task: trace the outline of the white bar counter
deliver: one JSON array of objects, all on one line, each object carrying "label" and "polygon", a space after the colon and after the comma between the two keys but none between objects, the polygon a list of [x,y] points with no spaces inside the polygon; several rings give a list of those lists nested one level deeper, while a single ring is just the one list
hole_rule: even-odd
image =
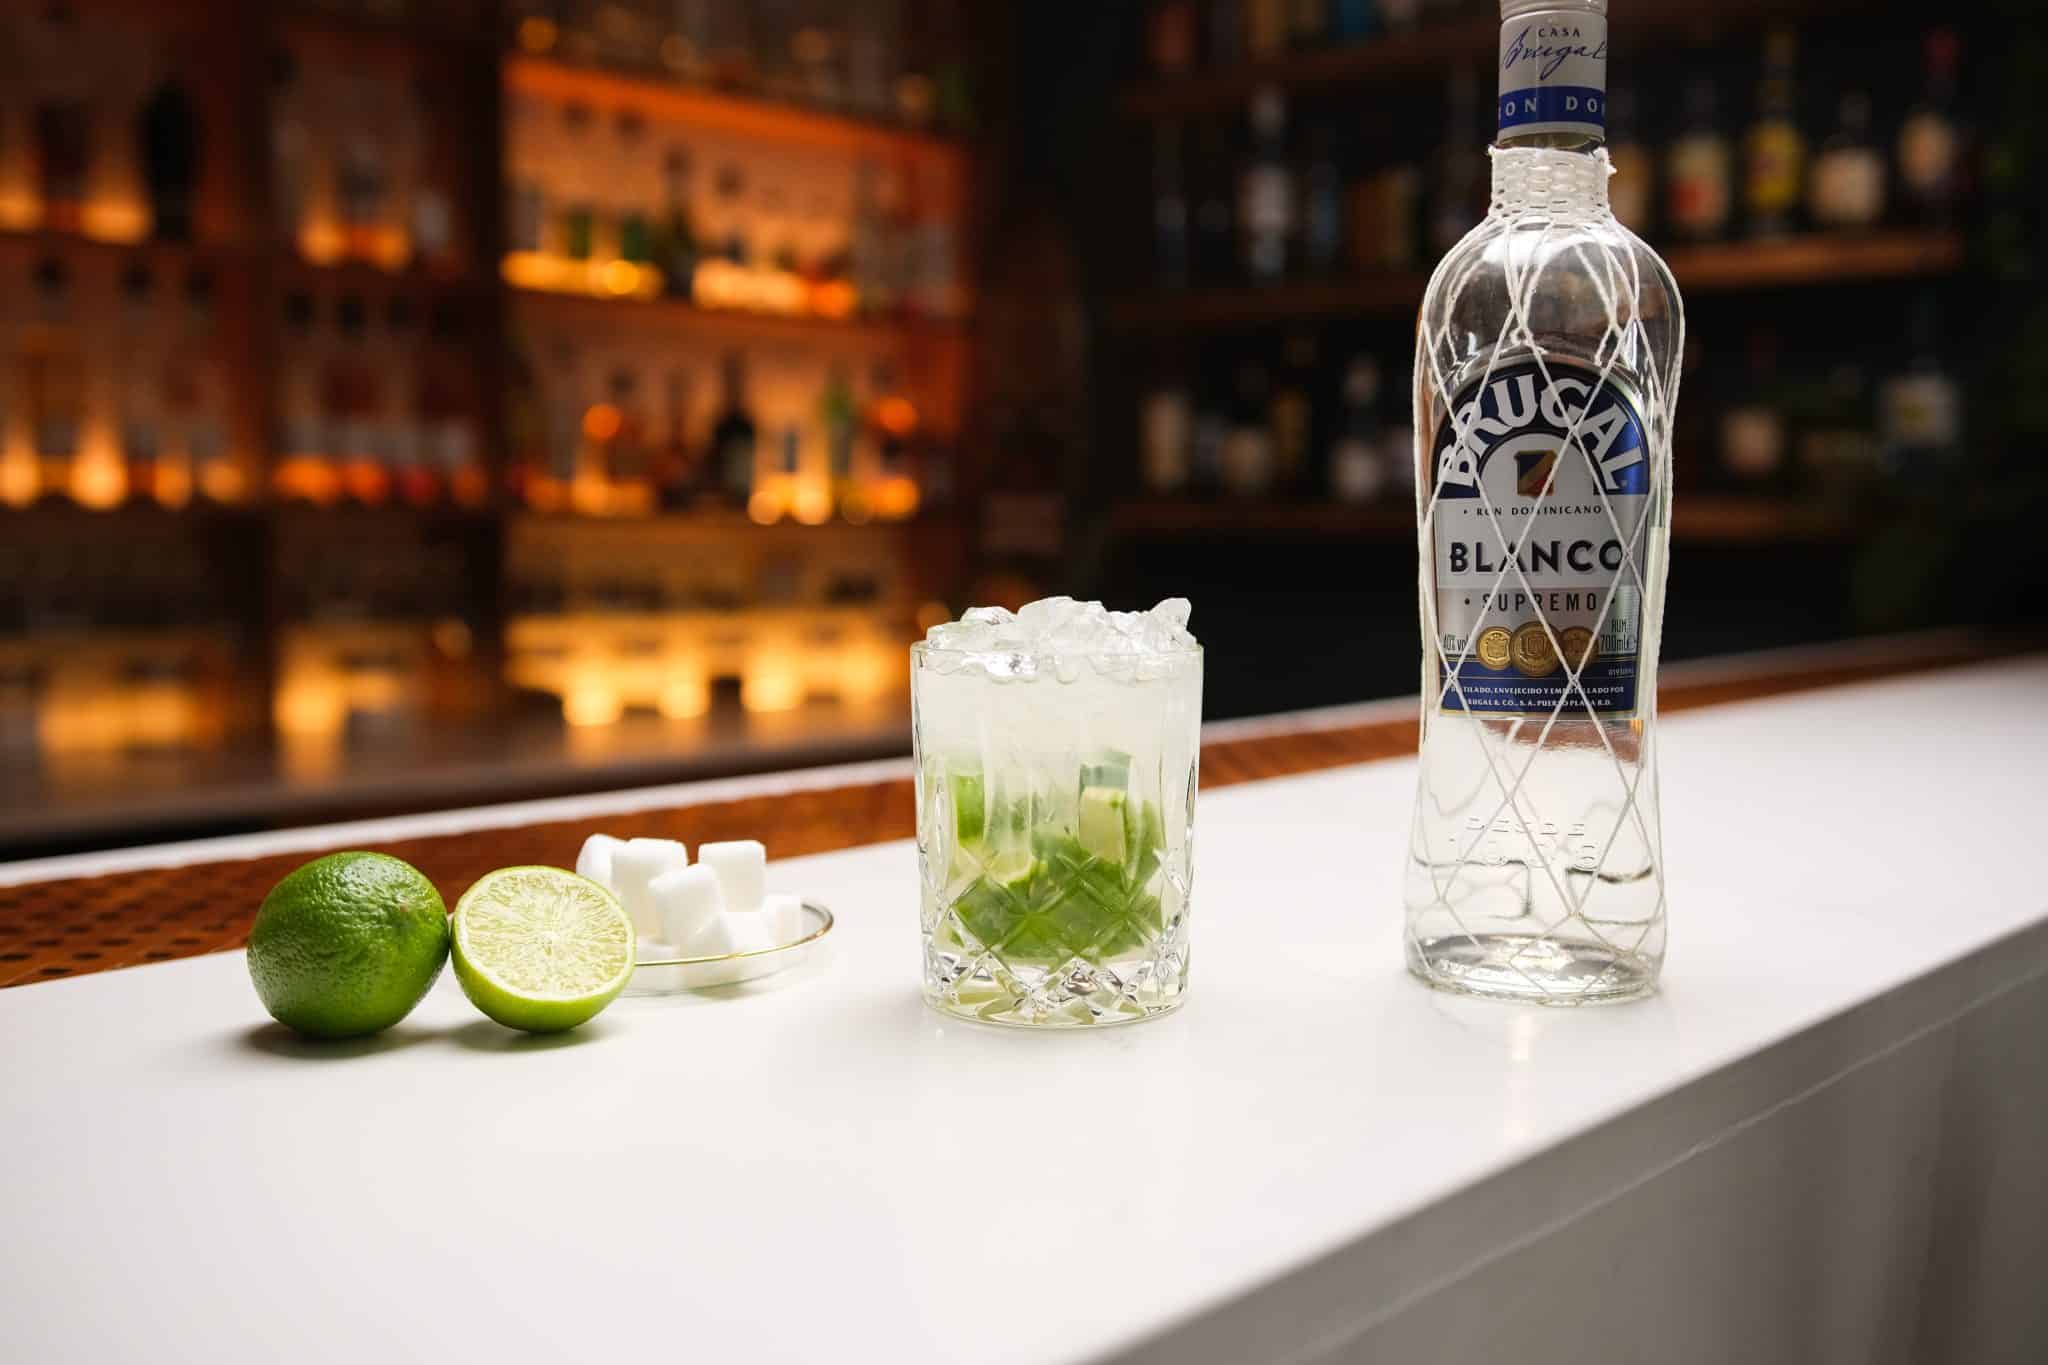
[{"label": "white bar counter", "polygon": [[448,976],[397,1030],[355,1045],[305,1045],[268,1022],[234,953],[0,991],[3,1355],[17,1361],[731,1361],[1650,1361],[2048,1361],[2048,887],[2037,867],[2048,836],[2048,659],[2037,657],[1676,714],[1662,723],[1672,946],[1661,995],[1634,1005],[1559,1011],[1461,1000],[1428,992],[1402,971],[1398,887],[1415,774],[1399,760],[1226,788],[1200,798],[1190,1003],[1169,1018],[1080,1036],[995,1030],[944,1020],[919,1002],[914,851],[904,842],[773,864],[771,889],[806,891],[838,912],[830,952],[794,974],[707,996],[624,1000],[579,1033],[529,1040],[475,1015]]}]

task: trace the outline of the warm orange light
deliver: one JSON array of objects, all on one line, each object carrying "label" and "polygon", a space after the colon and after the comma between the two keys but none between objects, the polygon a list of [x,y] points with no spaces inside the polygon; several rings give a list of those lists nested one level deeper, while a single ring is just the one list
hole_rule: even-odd
[{"label": "warm orange light", "polygon": [[920,492],[915,482],[906,476],[896,476],[878,481],[870,491],[870,499],[877,516],[885,520],[902,520],[914,515],[920,503]]},{"label": "warm orange light", "polygon": [[374,505],[383,503],[389,497],[390,483],[389,472],[380,464],[370,459],[358,459],[347,462],[342,471],[342,482],[349,495],[362,503]]},{"label": "warm orange light", "polygon": [[561,481],[542,475],[533,475],[526,481],[524,493],[527,504],[536,511],[551,512],[563,510],[568,504],[568,492]]},{"label": "warm orange light", "polygon": [[934,626],[952,621],[951,612],[944,603],[937,601],[927,601],[918,607],[915,614],[915,619],[920,632],[927,632]]},{"label": "warm orange light", "polygon": [[328,505],[339,499],[343,491],[340,473],[324,457],[299,455],[288,457],[280,462],[273,475],[272,483],[274,491],[281,497],[306,501],[319,505]]},{"label": "warm orange light", "polygon": [[876,421],[889,434],[900,437],[907,436],[915,431],[918,424],[918,414],[916,408],[908,399],[898,396],[882,398],[876,405]]},{"label": "warm orange light", "polygon": [[801,705],[804,699],[804,684],[791,659],[779,657],[752,667],[742,680],[741,700],[744,710],[753,713],[770,713],[791,710]]},{"label": "warm orange light", "polygon": [[238,464],[227,458],[207,461],[200,474],[200,486],[208,498],[217,503],[228,504],[241,502],[247,490],[247,480],[244,472]]},{"label": "warm orange light", "polygon": [[558,40],[559,30],[555,22],[543,16],[529,16],[521,21],[517,30],[519,45],[527,52],[539,54],[551,51]]},{"label": "warm orange light", "polygon": [[639,292],[642,282],[642,268],[632,262],[621,259],[615,259],[603,264],[596,272],[600,291],[616,296],[629,296]]},{"label": "warm orange light", "polygon": [[622,425],[622,416],[618,408],[606,403],[597,403],[586,410],[582,422],[583,433],[590,440],[600,442],[609,441],[618,435]]},{"label": "warm orange light", "polygon": [[481,469],[473,465],[468,465],[459,469],[451,476],[450,483],[451,493],[458,504],[468,507],[481,506],[489,499],[490,485],[488,475]]},{"label": "warm orange light", "polygon": [[752,492],[747,505],[748,517],[759,525],[770,525],[781,519],[785,509],[782,497],[776,492],[766,487]]},{"label": "warm orange light", "polygon": [[790,502],[790,511],[795,520],[806,525],[819,525],[829,520],[832,512],[832,502],[829,490],[819,484],[806,482],[797,489]]},{"label": "warm orange light", "polygon": [[704,715],[710,710],[710,689],[702,677],[687,673],[680,673],[671,676],[663,685],[658,700],[658,709],[663,716],[670,719],[688,719]]},{"label": "warm orange light", "polygon": [[193,480],[189,462],[181,457],[160,459],[155,472],[154,489],[157,502],[164,507],[174,509],[183,507],[190,502],[193,492]]},{"label": "warm orange light", "polygon": [[346,235],[338,224],[321,215],[309,215],[304,222],[298,236],[298,244],[301,255],[315,264],[327,265],[340,261],[346,251]]},{"label": "warm orange light", "polygon": [[812,311],[821,316],[833,319],[844,319],[852,316],[858,305],[858,294],[850,282],[842,280],[825,280],[812,285],[810,296],[810,306]]},{"label": "warm orange light", "polygon": [[615,724],[622,716],[622,705],[615,691],[600,682],[586,681],[573,686],[565,692],[562,702],[565,723],[572,727],[583,728]]},{"label": "warm orange light", "polygon": [[430,637],[436,649],[446,658],[456,660],[467,658],[470,654],[473,646],[473,633],[467,623],[458,618],[450,617],[436,621],[430,631]]},{"label": "warm orange light", "polygon": [[273,707],[273,720],[280,733],[290,739],[319,738],[340,734],[345,724],[348,707],[341,681],[333,675],[308,669],[288,676],[278,690]]},{"label": "warm orange light", "polygon": [[72,468],[70,494],[79,503],[87,508],[104,509],[119,505],[127,496],[128,486],[125,468],[109,447],[100,447],[86,451]]},{"label": "warm orange light", "polygon": [[98,240],[123,244],[133,244],[147,238],[150,225],[150,215],[146,206],[138,199],[125,196],[103,196],[87,203],[83,208],[82,227],[85,234]]},{"label": "warm orange light", "polygon": [[14,506],[27,506],[35,501],[39,484],[38,471],[34,458],[24,450],[9,450],[0,461],[0,500]]}]

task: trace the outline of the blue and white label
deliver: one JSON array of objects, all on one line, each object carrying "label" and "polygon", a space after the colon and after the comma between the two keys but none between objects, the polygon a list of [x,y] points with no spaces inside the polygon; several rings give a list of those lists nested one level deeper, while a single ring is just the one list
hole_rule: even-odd
[{"label": "blue and white label", "polygon": [[1602,140],[1605,134],[1607,17],[1582,10],[1546,10],[1516,16],[1501,25],[1498,91],[1498,126],[1501,137],[1541,133],[1561,133]]},{"label": "blue and white label", "polygon": [[1436,493],[1431,531],[1438,642],[1458,681],[1442,697],[1443,710],[1500,715],[1548,715],[1562,703],[1564,716],[1627,715],[1636,711],[1642,625],[1642,570],[1649,557],[1645,524],[1652,500],[1652,451],[1639,405],[1617,382],[1572,361],[1531,359],[1502,364],[1465,387],[1438,428],[1433,446]]}]

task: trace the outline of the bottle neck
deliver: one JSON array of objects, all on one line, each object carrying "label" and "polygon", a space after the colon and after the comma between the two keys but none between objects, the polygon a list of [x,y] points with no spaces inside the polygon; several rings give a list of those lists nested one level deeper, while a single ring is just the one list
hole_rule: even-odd
[{"label": "bottle neck", "polygon": [[1497,145],[1504,148],[1540,148],[1589,153],[1605,141],[1607,41],[1607,16],[1579,2],[1562,1],[1554,7],[1517,9],[1501,23],[1498,64]]},{"label": "bottle neck", "polygon": [[1497,146],[1492,149],[1492,189],[1489,216],[1514,220],[1539,219],[1553,225],[1590,222],[1610,215],[1607,178],[1614,172],[1605,148],[1596,143],[1582,151],[1540,146]]}]

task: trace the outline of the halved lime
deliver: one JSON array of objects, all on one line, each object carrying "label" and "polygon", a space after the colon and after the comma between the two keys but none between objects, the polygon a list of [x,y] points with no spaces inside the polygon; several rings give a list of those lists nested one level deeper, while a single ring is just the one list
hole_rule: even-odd
[{"label": "halved lime", "polygon": [[598,884],[566,870],[524,865],[491,872],[470,887],[458,901],[453,920],[453,961],[456,978],[471,1002],[501,1025],[532,1032],[554,1032],[577,1027],[603,1010],[621,991],[637,965],[633,923],[616,897]]}]

